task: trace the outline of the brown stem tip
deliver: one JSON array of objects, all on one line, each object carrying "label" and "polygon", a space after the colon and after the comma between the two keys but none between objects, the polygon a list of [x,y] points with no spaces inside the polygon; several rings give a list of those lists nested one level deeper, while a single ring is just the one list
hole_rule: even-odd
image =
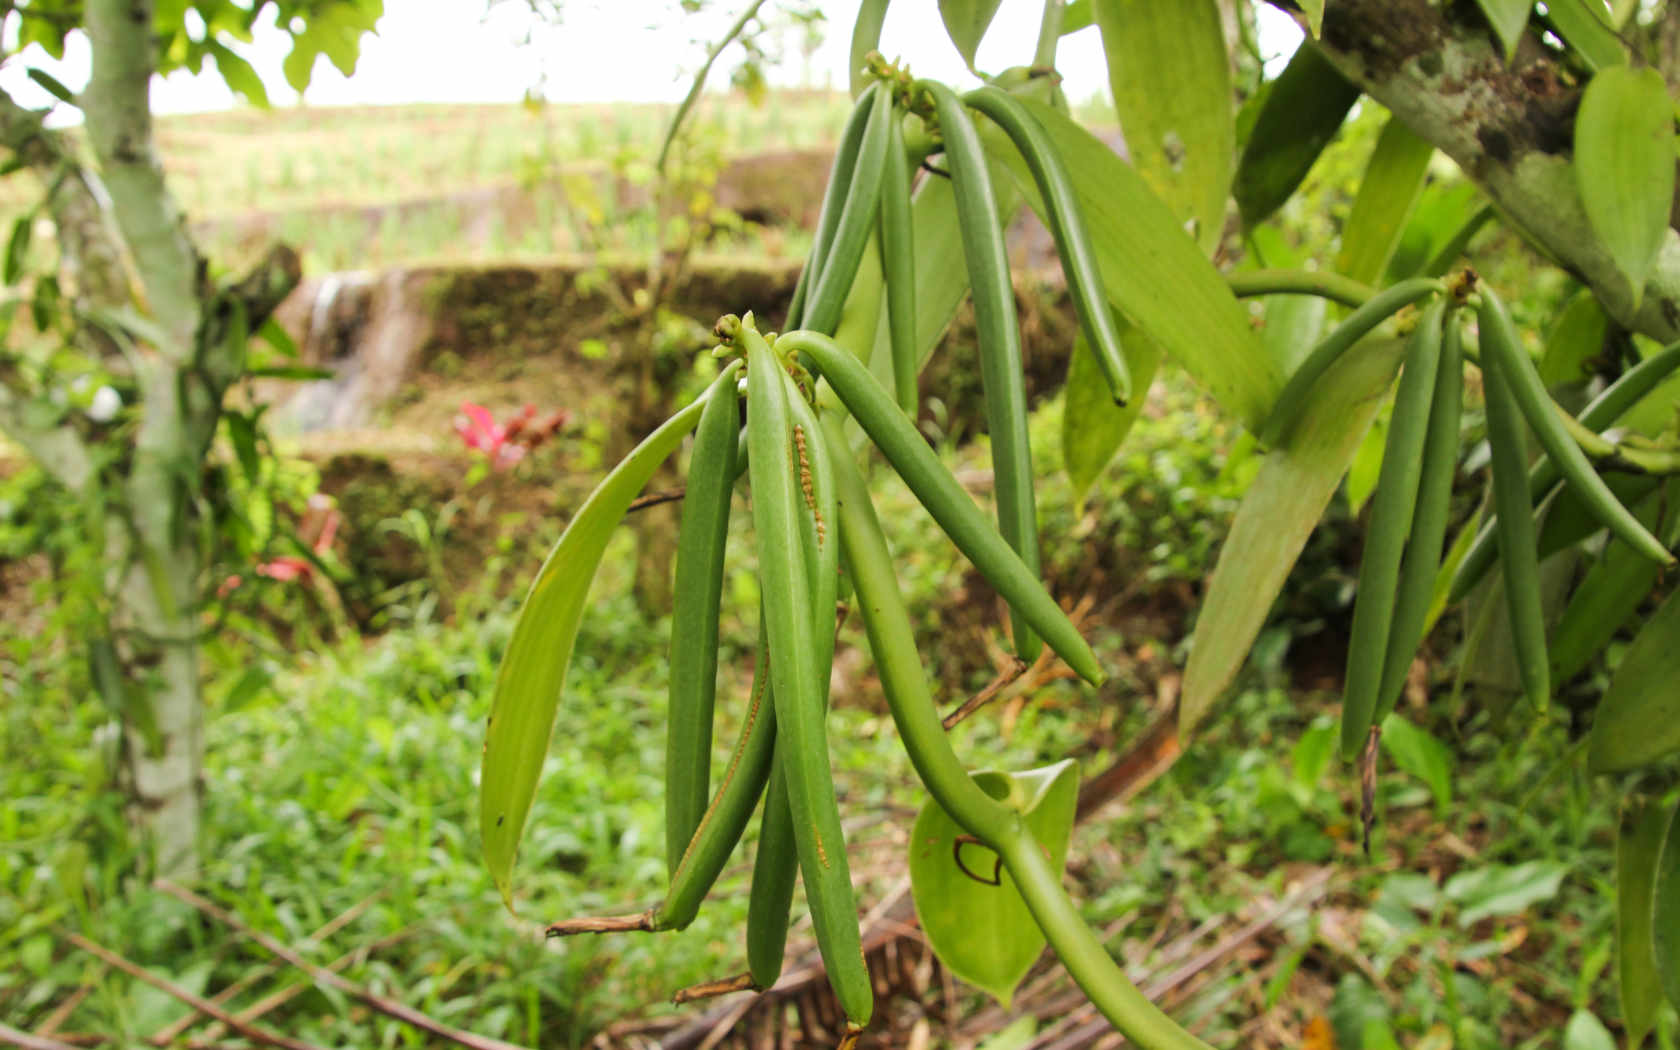
[{"label": "brown stem tip", "polygon": [[654,915],[652,910],[629,915],[598,917],[584,917],[562,920],[547,927],[544,934],[548,937],[566,937],[582,934],[599,934],[621,932],[655,932]]},{"label": "brown stem tip", "polygon": [[757,991],[761,990],[754,982],[750,973],[744,973],[731,977],[697,984],[677,991],[672,998],[673,1004],[679,1005],[729,994],[740,991]]}]

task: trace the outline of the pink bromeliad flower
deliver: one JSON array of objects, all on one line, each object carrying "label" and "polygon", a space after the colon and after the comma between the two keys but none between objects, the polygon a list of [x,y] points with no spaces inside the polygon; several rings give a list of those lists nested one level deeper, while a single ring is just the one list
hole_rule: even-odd
[{"label": "pink bromeliad flower", "polygon": [[561,409],[540,422],[535,419],[536,411],[533,405],[528,404],[506,424],[498,423],[488,409],[475,403],[463,402],[461,413],[454,419],[454,429],[467,446],[485,454],[497,471],[508,469],[521,460],[530,451],[558,432],[569,420],[569,414]]}]

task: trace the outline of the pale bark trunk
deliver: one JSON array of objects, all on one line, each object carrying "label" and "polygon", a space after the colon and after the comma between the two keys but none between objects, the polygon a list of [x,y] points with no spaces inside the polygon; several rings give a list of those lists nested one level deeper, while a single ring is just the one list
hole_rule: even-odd
[{"label": "pale bark trunk", "polygon": [[[1327,5],[1319,45],[1331,63],[1418,134],[1448,155],[1487,193],[1506,219],[1536,247],[1592,288],[1607,310],[1620,324],[1665,343],[1680,337],[1680,235],[1670,228],[1637,312],[1633,307],[1633,291],[1586,219],[1572,169],[1573,120],[1582,89],[1539,47],[1526,44],[1508,65],[1474,5],[1440,5],[1429,0],[1340,0]],[[1295,4],[1273,0],[1274,5],[1304,20]]]}]

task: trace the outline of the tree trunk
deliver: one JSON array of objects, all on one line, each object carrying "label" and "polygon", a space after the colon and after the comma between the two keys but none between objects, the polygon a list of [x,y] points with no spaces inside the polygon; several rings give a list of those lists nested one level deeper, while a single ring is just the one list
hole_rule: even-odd
[{"label": "tree trunk", "polygon": [[[1666,344],[1680,337],[1680,235],[1669,229],[1638,309],[1633,309],[1633,291],[1588,221],[1576,187],[1572,161],[1573,123],[1582,89],[1535,41],[1526,40],[1508,65],[1475,4],[1439,5],[1428,0],[1340,0],[1327,6],[1318,45],[1335,68],[1401,119],[1411,130],[1453,158],[1498,207],[1505,219],[1538,249],[1592,288],[1607,311],[1622,325]],[[1304,17],[1294,3],[1270,0],[1304,24]]]}]

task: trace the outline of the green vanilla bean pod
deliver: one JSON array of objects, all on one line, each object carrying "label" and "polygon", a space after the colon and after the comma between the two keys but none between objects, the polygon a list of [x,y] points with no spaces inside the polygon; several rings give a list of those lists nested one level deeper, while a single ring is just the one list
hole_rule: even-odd
[{"label": "green vanilla bean pod", "polygon": [[772,987],[782,972],[791,907],[798,870],[797,843],[780,755],[773,763],[761,819],[761,830],[752,872],[746,931],[748,971],[754,986],[761,990]]},{"label": "green vanilla bean pod", "polygon": [[[1505,307],[1490,285],[1480,286],[1481,304],[1478,313],[1484,370],[1490,358],[1499,358],[1499,369],[1516,404],[1565,482],[1575,489],[1586,505],[1611,532],[1637,551],[1665,566],[1675,564],[1675,558],[1616,498],[1583,453],[1558,416],[1559,409],[1551,399],[1531,359],[1522,348]],[[1526,499],[1527,469],[1522,480]]]},{"label": "green vanilla bean pod", "polygon": [[[835,493],[824,432],[818,424],[816,413],[790,378],[785,383],[793,419],[796,462],[803,499],[801,519],[801,547],[812,581],[813,663],[826,702],[834,649],[839,544],[833,533],[836,526]],[[757,988],[768,988],[780,976],[798,861],[793,826],[782,770],[784,759],[778,754],[766,797],[750,895],[747,930],[749,972]]]},{"label": "green vanilla bean pod", "polygon": [[823,267],[836,231],[856,166],[858,154],[872,109],[872,83],[857,100],[843,130],[829,174],[812,246],[798,280],[790,305],[787,323],[788,328],[797,327],[807,314],[806,304],[813,290],[813,286]]},{"label": "green vanilla bean pod", "polygon": [[1037,573],[1026,566],[986,517],[869,370],[842,347],[818,333],[800,331],[782,334],[777,346],[808,355],[838,397],[940,527],[1008,603],[1083,679],[1098,685],[1106,677],[1088,645],[1048,593]]},{"label": "green vanilla bean pod", "polygon": [[827,242],[821,265],[812,278],[810,295],[799,326],[833,334],[841,318],[842,308],[875,225],[888,151],[889,126],[895,119],[891,91],[879,85],[863,97],[870,101],[870,111],[832,238]]},{"label": "green vanilla bean pod", "polygon": [[1105,297],[1096,256],[1079,209],[1073,186],[1060,156],[1039,123],[1014,96],[994,86],[985,86],[963,95],[963,101],[995,122],[1010,138],[1027,165],[1040,191],[1068,287],[1087,341],[1103,373],[1115,401],[1122,405],[1132,397],[1132,381],[1117,328]]},{"label": "green vanilla bean pod", "polygon": [[[1483,350],[1482,363],[1491,461],[1494,508],[1498,516],[1499,550],[1515,655],[1525,694],[1538,711],[1545,709],[1550,695],[1549,666],[1534,522],[1530,512],[1525,444],[1520,410],[1506,377],[1507,355]],[[1481,322],[1484,348],[1488,344],[1487,322]]]},{"label": "green vanilla bean pod", "polygon": [[[859,608],[892,717],[918,775],[940,806],[966,831],[997,852],[1033,916],[1074,979],[1107,1018],[1142,1050],[1210,1050],[1209,1046],[1184,1031],[1137,990],[1090,929],[1060,886],[1060,878],[1019,814],[990,796],[970,777],[953,750],[936,709],[914,640],[914,631],[898,587],[895,564],[855,462],[837,454],[834,465],[839,497],[840,535],[847,574],[854,581]],[[830,445],[836,449],[845,448],[837,421],[831,417]]]},{"label": "green vanilla bean pod", "polygon": [[882,184],[879,217],[879,243],[887,296],[887,317],[894,389],[899,406],[912,418],[917,414],[919,399],[916,330],[915,258],[911,192],[912,174],[899,116],[895,113],[889,124],[888,146]]},{"label": "green vanilla bean pod", "polygon": [[800,543],[800,509],[803,501],[796,466],[792,415],[779,356],[753,328],[750,316],[742,321],[741,340],[748,362],[749,474],[770,654],[771,680],[784,765],[782,771],[793,821],[801,874],[806,888],[818,944],[837,998],[852,1027],[865,1026],[873,1012],[873,994],[862,952],[848,864],[830,766],[821,687],[813,671],[812,586]]},{"label": "green vanilla bean pod", "polygon": [[1463,395],[1462,358],[1462,331],[1450,307],[1444,323],[1441,350],[1423,450],[1416,505],[1401,567],[1399,589],[1383,663],[1382,680],[1371,725],[1380,725],[1396,704],[1411,663],[1421,643],[1440,564],[1451,511],[1452,486],[1458,463]]},{"label": "green vanilla bean pod", "polygon": [[1375,718],[1403,553],[1415,510],[1440,355],[1445,300],[1437,299],[1425,309],[1410,340],[1394,404],[1362,559],[1348,651],[1342,712],[1341,750],[1345,760],[1355,759],[1364,748]]},{"label": "green vanilla bean pod", "polygon": [[673,591],[673,617],[668,659],[670,676],[666,748],[666,836],[668,872],[672,876],[699,823],[709,794],[713,714],[716,689],[718,625],[731,496],[735,479],[736,440],[739,423],[737,385],[731,382],[713,386],[696,432],[680,522]]},{"label": "green vanilla bean pod", "polygon": [[[914,90],[928,94],[934,104],[954,196],[975,313],[981,376],[992,454],[999,531],[1036,578],[1041,571],[1019,331],[1006,250],[983,149],[977,132],[963,105],[949,88],[932,81],[917,81]],[[1018,610],[1011,609],[1012,628],[1017,655],[1031,663],[1041,646]]]},{"label": "green vanilla bean pod", "polygon": [[1429,278],[1413,278],[1396,284],[1377,294],[1347,317],[1315,346],[1290,377],[1256,436],[1263,447],[1274,447],[1287,435],[1304,406],[1308,393],[1327,368],[1343,353],[1401,309],[1443,289],[1442,282]]},{"label": "green vanilla bean pod", "polygon": [[[1595,432],[1603,431],[1611,426],[1680,367],[1680,343],[1657,352],[1627,371],[1584,408],[1578,418],[1581,425]],[[1450,601],[1460,601],[1479,583],[1496,558],[1496,522],[1488,521],[1477,535],[1455,574],[1450,593]],[[1531,503],[1538,504],[1561,479],[1559,469],[1549,456],[1542,456],[1529,469],[1529,491]]]},{"label": "green vanilla bean pod", "polygon": [[556,923],[546,929],[549,936],[628,931],[654,932],[683,929],[692,922],[743,833],[770,776],[777,732],[771,698],[766,628],[761,611],[759,650],[741,733],[718,788],[677,865],[663,901],[644,912],[626,916],[572,919]]}]

